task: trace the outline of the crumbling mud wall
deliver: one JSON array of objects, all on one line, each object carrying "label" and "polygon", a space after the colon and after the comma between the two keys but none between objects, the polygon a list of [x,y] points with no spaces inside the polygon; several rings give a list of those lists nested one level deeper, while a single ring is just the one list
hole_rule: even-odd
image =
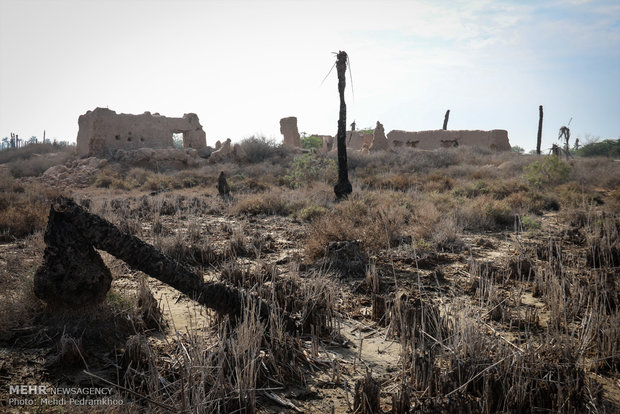
[{"label": "crumbling mud wall", "polygon": [[[362,150],[364,147],[368,148],[372,145],[373,137],[373,132],[360,130],[353,131],[349,130],[346,133],[346,147],[351,150]],[[331,150],[337,153],[337,146],[333,145]],[[336,142],[336,137],[333,137],[333,142]]]},{"label": "crumbling mud wall", "polygon": [[298,130],[296,117],[288,117],[280,119],[280,131],[283,136],[283,145],[289,147],[302,148],[301,138]]},{"label": "crumbling mud wall", "polygon": [[476,130],[437,130],[412,132],[399,130],[392,130],[387,135],[390,148],[407,147],[428,150],[461,146],[476,146],[493,150],[502,151],[511,151],[507,130],[492,130],[488,131]]},{"label": "crumbling mud wall", "polygon": [[158,149],[169,148],[173,146],[173,134],[182,134],[184,147],[198,150],[206,147],[206,136],[197,115],[193,113],[186,114],[181,118],[172,118],[146,112],[140,115],[126,114],[118,114],[114,111],[104,108],[97,108],[93,111],[89,111],[78,118],[79,129],[77,140],[77,152],[79,156],[106,156],[116,149],[132,150],[140,148],[149,148]]},{"label": "crumbling mud wall", "polygon": [[386,150],[389,148],[389,143],[387,138],[385,134],[384,127],[378,120],[373,134],[373,140],[369,150],[373,152],[375,151]]}]

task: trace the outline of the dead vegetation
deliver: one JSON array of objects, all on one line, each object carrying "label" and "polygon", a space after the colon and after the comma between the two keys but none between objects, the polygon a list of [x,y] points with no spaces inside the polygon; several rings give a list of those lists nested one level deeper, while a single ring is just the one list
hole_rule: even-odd
[{"label": "dead vegetation", "polygon": [[[297,162],[278,153],[263,163],[227,164],[186,171],[160,173],[118,165],[107,166],[89,188],[73,190],[72,197],[82,206],[188,266],[206,281],[215,281],[246,290],[272,305],[270,319],[257,318],[252,300],[244,303],[241,318],[218,315],[192,305],[192,301],[110,256],[102,255],[113,276],[112,289],[103,304],[86,316],[50,313],[32,294],[32,278],[43,257],[42,233],[53,194],[4,175],[0,201],[15,207],[2,230],[7,243],[0,245],[0,273],[3,290],[0,315],[3,361],[0,373],[9,383],[34,380],[51,384],[115,384],[118,395],[126,401],[120,411],[239,412],[477,412],[616,412],[620,406],[620,279],[620,218],[618,214],[620,171],[614,161],[577,159],[559,164],[542,157],[459,148],[439,151],[407,151],[348,155],[349,176],[355,190],[346,200],[335,203],[330,183],[322,174],[300,174],[299,169],[335,164],[333,157],[310,154],[321,162]],[[219,197],[216,186],[219,172],[225,171],[231,197]],[[294,316],[300,331],[293,336],[285,331],[284,314]],[[34,226],[26,206],[41,206]],[[314,177],[293,187],[288,177]],[[259,141],[248,143],[268,152],[276,150]],[[31,354],[43,356],[39,363],[26,363]]]}]

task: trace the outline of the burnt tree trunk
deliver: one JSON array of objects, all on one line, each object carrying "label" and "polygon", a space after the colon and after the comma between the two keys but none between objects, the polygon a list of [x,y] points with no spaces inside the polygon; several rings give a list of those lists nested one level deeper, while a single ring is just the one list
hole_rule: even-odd
[{"label": "burnt tree trunk", "polygon": [[83,235],[72,226],[69,219],[64,215],[57,212],[52,208],[49,215],[47,227],[44,237],[46,245],[43,265],[38,268],[34,276],[34,292],[37,297],[45,301],[53,310],[83,308],[99,304],[105,299],[111,285],[112,277],[109,270],[98,253]]},{"label": "burnt tree trunk", "polygon": [[[227,314],[234,318],[240,316],[245,305],[253,301],[261,319],[267,321],[270,317],[270,306],[260,298],[219,282],[203,282],[202,277],[194,273],[182,264],[168,257],[152,246],[133,236],[120,231],[116,226],[104,219],[85,210],[70,199],[61,196],[52,207],[53,215],[59,215],[71,232],[79,234],[88,245],[107,252],[124,261],[133,268],[141,271],[180,291],[199,303],[222,314]],[[290,333],[296,329],[294,320],[285,315],[285,327]],[[55,231],[60,232],[66,231],[57,227]],[[35,280],[35,293],[37,288]]]},{"label": "burnt tree trunk", "polygon": [[220,197],[225,198],[229,198],[230,196],[230,188],[227,182],[226,177],[224,171],[221,171],[221,172],[218,178],[218,184],[217,186]]},{"label": "burnt tree trunk", "polygon": [[447,110],[444,117],[443,128],[443,130],[447,130],[448,120],[449,120],[450,110]]},{"label": "burnt tree trunk", "polygon": [[345,75],[348,57],[345,51],[340,51],[337,55],[337,60],[336,64],[338,79],[338,86],[340,101],[340,105],[337,137],[338,159],[338,181],[334,188],[335,196],[339,199],[345,198],[352,193],[352,186],[348,178],[348,172],[346,146],[346,104],[344,98],[344,93],[346,82]]},{"label": "burnt tree trunk", "polygon": [[539,119],[537,137],[537,144],[536,151],[537,155],[541,155],[541,145],[542,135],[543,115],[543,107],[541,104],[539,107]]}]

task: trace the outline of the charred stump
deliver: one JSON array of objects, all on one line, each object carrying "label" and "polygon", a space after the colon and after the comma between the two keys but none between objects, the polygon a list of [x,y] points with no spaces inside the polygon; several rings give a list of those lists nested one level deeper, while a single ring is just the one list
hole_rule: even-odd
[{"label": "charred stump", "polygon": [[[268,321],[271,315],[271,308],[265,301],[253,295],[219,282],[203,282],[202,277],[194,273],[184,265],[170,258],[152,246],[133,236],[123,232],[110,222],[85,210],[70,199],[61,196],[52,206],[50,215],[61,224],[48,226],[48,232],[52,232],[56,235],[46,236],[46,241],[54,237],[60,241],[54,245],[48,246],[49,253],[45,255],[43,265],[38,269],[35,281],[35,292],[45,292],[57,284],[57,280],[75,280],[74,284],[81,289],[89,286],[80,280],[83,276],[75,272],[70,272],[73,256],[67,255],[60,260],[59,256],[64,256],[63,251],[74,255],[75,247],[67,238],[76,236],[81,243],[80,249],[87,250],[95,248],[105,251],[122,260],[134,269],[139,270],[187,295],[197,302],[222,314],[226,314],[233,318],[239,317],[247,304],[253,301],[261,320]],[[290,333],[296,330],[295,322],[285,315],[285,326]],[[109,287],[102,283],[94,297],[99,298]],[[36,295],[47,301],[51,295],[46,293],[42,296]],[[69,265],[54,267],[56,262]],[[50,273],[48,269],[55,269],[55,273]],[[57,261],[49,263],[50,258]],[[62,278],[56,276],[63,273]],[[60,286],[53,289],[59,290]]]},{"label": "charred stump", "polygon": [[111,286],[112,276],[102,259],[85,237],[70,223],[70,219],[52,208],[50,212],[46,231],[44,238],[46,245],[43,265],[39,267],[34,276],[34,292],[37,297],[47,303],[52,309],[62,309],[81,308],[99,304],[104,300]]},{"label": "charred stump", "polygon": [[346,105],[344,97],[344,92],[346,84],[346,80],[345,76],[348,58],[346,52],[340,51],[337,55],[337,60],[336,64],[338,79],[338,86],[340,101],[340,105],[337,137],[338,159],[338,181],[334,188],[335,196],[339,199],[345,198],[352,193],[352,186],[348,178],[348,172],[346,146]]},{"label": "charred stump", "polygon": [[543,115],[543,107],[541,104],[539,107],[539,119],[537,137],[537,141],[536,154],[539,155],[541,154],[541,145],[542,135]]},{"label": "charred stump", "polygon": [[230,188],[227,182],[226,177],[224,171],[222,171],[219,176],[218,179],[218,184],[217,186],[220,197],[225,198],[229,198],[230,196]]},{"label": "charred stump", "polygon": [[447,130],[448,120],[449,120],[450,110],[448,109],[445,114],[444,119],[443,126],[443,130]]}]

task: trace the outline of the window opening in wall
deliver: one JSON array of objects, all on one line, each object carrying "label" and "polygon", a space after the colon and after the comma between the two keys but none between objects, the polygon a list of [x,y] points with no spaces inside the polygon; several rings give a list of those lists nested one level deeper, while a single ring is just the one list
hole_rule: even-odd
[{"label": "window opening in wall", "polygon": [[174,133],[172,134],[173,144],[174,148],[181,149],[184,147],[183,142],[183,133]]},{"label": "window opening in wall", "polygon": [[120,140],[120,135],[116,135],[115,138],[116,140]]}]

